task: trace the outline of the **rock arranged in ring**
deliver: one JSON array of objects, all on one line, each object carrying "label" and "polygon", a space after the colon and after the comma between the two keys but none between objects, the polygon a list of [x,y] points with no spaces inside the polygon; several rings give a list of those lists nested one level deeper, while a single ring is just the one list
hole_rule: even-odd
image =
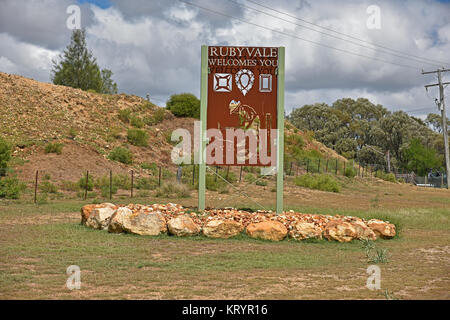
[{"label": "rock arranged in ring", "polygon": [[219,209],[208,209],[201,213],[197,213],[178,204],[173,203],[144,205],[139,204],[117,205],[110,203],[90,204],[81,207],[81,223],[88,227],[101,230],[106,230],[111,233],[129,233],[141,235],[156,235],[167,233],[180,237],[201,235],[213,238],[230,238],[245,232],[249,237],[274,241],[278,241],[288,238],[293,240],[318,239],[326,239],[330,241],[348,242],[357,239],[377,240],[377,238],[390,239],[396,235],[395,225],[389,222],[376,219],[367,220],[352,216],[311,214],[288,211],[278,214],[272,211],[265,211],[261,210],[252,212],[231,208]]}]

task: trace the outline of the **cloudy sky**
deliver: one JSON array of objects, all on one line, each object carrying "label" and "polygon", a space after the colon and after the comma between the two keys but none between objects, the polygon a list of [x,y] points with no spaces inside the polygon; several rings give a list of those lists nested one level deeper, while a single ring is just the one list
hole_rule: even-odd
[{"label": "cloudy sky", "polygon": [[[437,82],[434,75],[421,75],[421,70],[434,70],[439,67],[450,67],[450,0],[389,1],[373,0],[366,1],[302,0],[189,0],[194,6],[174,0],[0,0],[0,71],[17,74],[50,83],[51,60],[58,56],[69,42],[71,30],[67,26],[67,8],[72,4],[81,8],[81,27],[86,29],[88,45],[101,66],[112,70],[120,91],[145,97],[148,92],[153,101],[162,106],[172,93],[191,92],[199,96],[200,72],[200,48],[201,44],[218,45],[286,46],[286,108],[288,112],[296,107],[317,102],[331,103],[342,97],[365,97],[392,110],[402,109],[417,117],[437,110],[433,100],[438,94],[437,89],[430,89],[427,95],[423,85]],[[450,72],[443,78],[450,82]]]}]

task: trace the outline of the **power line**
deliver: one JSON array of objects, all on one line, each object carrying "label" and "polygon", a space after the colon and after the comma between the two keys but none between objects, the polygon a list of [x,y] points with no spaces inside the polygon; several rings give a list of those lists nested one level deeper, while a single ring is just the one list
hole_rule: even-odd
[{"label": "power line", "polygon": [[414,66],[402,64],[397,63],[381,59],[360,54],[350,51],[343,49],[338,48],[331,46],[318,42],[303,38],[298,36],[264,26],[251,22],[247,21],[225,13],[216,11],[193,3],[182,0],[177,0],[183,3],[187,4],[191,6],[196,7],[209,12],[227,17],[238,21],[259,27],[276,33],[291,37],[320,46],[324,47],[349,54],[360,57],[389,64],[411,69],[417,70],[418,68]]},{"label": "power line", "polygon": [[[433,64],[426,61],[432,61],[439,64],[434,64],[441,66],[441,64],[450,65],[450,63],[422,57],[410,54],[375,43],[350,35],[335,30],[330,28],[324,27],[306,20],[292,15],[279,10],[277,10],[252,0],[246,0],[258,6],[259,6],[278,13],[289,17],[303,22],[331,32],[353,39],[370,45],[401,54],[405,56],[416,58],[421,60],[426,63]],[[236,3],[238,1],[233,0],[228,0]],[[316,30],[315,30],[317,32],[321,32]],[[253,9],[256,10],[258,9]],[[310,29],[313,30],[315,29]]]},{"label": "power line", "polygon": [[[249,9],[266,15],[292,24],[324,35],[340,40],[365,48],[379,52],[402,58],[402,59],[406,59],[417,62],[436,66],[440,66],[442,65],[414,58],[409,58],[405,56],[407,55],[402,55],[383,50],[372,47],[365,45],[346,39],[324,32],[320,31],[314,29],[294,22],[287,20],[275,15],[265,12],[261,10],[250,7],[246,5],[241,4],[235,0],[227,0],[232,2],[241,7]],[[270,9],[276,12],[278,10]]]}]

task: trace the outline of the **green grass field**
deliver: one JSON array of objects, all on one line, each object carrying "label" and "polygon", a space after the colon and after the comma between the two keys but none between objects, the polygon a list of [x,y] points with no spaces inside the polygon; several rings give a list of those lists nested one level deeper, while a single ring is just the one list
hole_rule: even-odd
[{"label": "green grass field", "polygon": [[[386,289],[398,299],[449,299],[450,285],[450,211],[448,190],[422,189],[406,185],[360,181],[361,186],[348,186],[339,194],[299,189],[300,194],[286,193],[286,209],[294,209],[302,212],[355,215],[362,217],[379,217],[395,223],[399,229],[399,235],[391,240],[376,240],[376,248],[388,249],[389,262],[377,264],[381,267],[381,290],[372,291],[366,288],[368,260],[359,240],[344,244],[324,241],[300,242],[285,240],[278,243],[251,239],[244,235],[229,240],[211,239],[200,236],[192,238],[178,238],[166,235],[156,237],[110,234],[105,231],[92,230],[80,225],[79,209],[86,202],[77,200],[55,200],[46,204],[37,205],[21,200],[0,202],[0,299],[264,299],[387,299],[383,293]],[[66,268],[72,264],[81,267],[81,289],[71,291],[66,288]],[[187,206],[196,204],[195,196],[188,199],[119,199],[115,203],[130,203],[177,202]],[[209,205],[219,206],[233,195],[222,195],[213,197],[209,194]],[[256,200],[269,206],[274,196],[267,187],[266,195],[262,192]],[[241,198],[233,201],[242,206],[255,206]],[[380,199],[373,201],[377,193]]]}]

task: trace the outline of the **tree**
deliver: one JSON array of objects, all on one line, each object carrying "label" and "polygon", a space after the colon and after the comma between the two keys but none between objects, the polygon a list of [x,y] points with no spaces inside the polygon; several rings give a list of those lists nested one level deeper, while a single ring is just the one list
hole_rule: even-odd
[{"label": "tree", "polygon": [[117,93],[117,85],[111,80],[112,72],[107,69],[100,70],[95,58],[90,50],[88,50],[85,38],[85,30],[75,29],[72,34],[70,43],[64,51],[59,57],[59,61],[53,60],[53,65],[51,78],[54,84],[67,86],[84,90],[93,90],[100,93]]},{"label": "tree", "polygon": [[0,136],[0,177],[5,176],[7,167],[11,156],[11,147],[9,143],[2,138]]},{"label": "tree", "polygon": [[[429,113],[425,121],[425,123],[429,126],[435,131],[439,133],[442,133],[442,116],[438,115],[439,114]],[[447,125],[450,126],[450,121],[447,117]]]},{"label": "tree", "polygon": [[172,112],[175,116],[180,117],[187,117],[200,118],[200,101],[195,95],[188,93],[183,93],[181,94],[175,94],[170,97],[166,104],[168,110]]},{"label": "tree", "polygon": [[431,169],[439,167],[442,165],[442,158],[437,155],[434,149],[427,148],[421,143],[419,139],[412,139],[409,144],[408,148],[404,150],[404,157],[407,162],[406,168],[410,170],[414,171],[419,175],[423,176]]},{"label": "tree", "polygon": [[112,94],[117,94],[118,90],[117,88],[117,84],[111,78],[113,74],[111,70],[107,69],[102,69],[101,74],[102,80],[102,84],[101,93]]},{"label": "tree", "polygon": [[358,159],[360,163],[367,164],[373,164],[382,165],[382,166],[386,164],[385,157],[383,154],[383,152],[379,147],[375,146],[365,145],[358,152]]},{"label": "tree", "polygon": [[[364,98],[353,99],[349,98],[344,98],[336,101],[330,106],[324,103],[305,105],[292,111],[289,118],[293,125],[302,130],[310,130],[314,132],[314,137],[328,147],[333,149],[347,158],[359,157],[359,161],[384,164],[383,153],[390,151],[391,159],[391,164],[406,167],[405,150],[409,148],[411,139],[417,138],[424,147],[436,150],[439,157],[443,152],[443,140],[438,133],[432,131],[429,126],[439,129],[440,118],[436,115],[429,117],[427,122],[410,116],[403,111],[391,112],[380,105],[376,105]],[[373,152],[374,148],[383,154],[378,154]]]}]

